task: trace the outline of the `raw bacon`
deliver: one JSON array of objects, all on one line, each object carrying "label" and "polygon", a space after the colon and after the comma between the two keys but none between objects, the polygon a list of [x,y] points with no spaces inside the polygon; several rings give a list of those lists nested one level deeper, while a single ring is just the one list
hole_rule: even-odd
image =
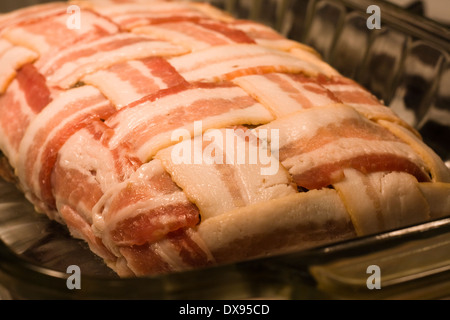
[{"label": "raw bacon", "polygon": [[273,119],[270,113],[261,105],[249,96],[240,88],[230,83],[213,84],[199,83],[183,83],[181,84],[148,96],[122,109],[107,121],[107,124],[117,132],[111,142],[113,148],[125,142],[141,160],[145,162],[152,158],[158,150],[174,144],[179,141],[179,137],[173,137],[174,131],[184,129],[190,137],[195,134],[194,122],[202,121],[202,131],[217,127],[237,125],[241,124],[256,125],[266,123]]},{"label": "raw bacon", "polygon": [[[323,61],[314,49],[284,37],[273,29],[255,22],[238,20],[208,4],[185,1],[93,0],[64,2],[35,6],[0,16],[0,175],[17,184],[38,211],[65,225],[73,236],[81,239],[121,277],[142,276],[181,271],[304,249],[442,217],[450,212],[450,172],[441,159],[421,139],[419,134],[367,90]],[[80,6],[80,26],[70,25],[69,5]]]},{"label": "raw bacon", "polygon": [[271,154],[252,132],[243,128],[210,131],[201,136],[197,136],[192,140],[187,140],[173,147],[161,151],[157,156],[177,184],[182,187],[188,196],[199,208],[204,220],[255,203],[262,202],[295,193],[296,189],[292,185],[286,170],[279,165],[279,160]]},{"label": "raw bacon", "polygon": [[168,22],[191,21],[196,21],[202,18],[208,18],[208,15],[187,3],[172,3],[168,1],[152,1],[149,3],[129,3],[114,5],[113,6],[106,4],[94,4],[93,8],[103,15],[107,16],[124,30],[130,31],[134,28],[147,25],[164,23]]},{"label": "raw bacon", "polygon": [[133,32],[138,33],[147,34],[155,38],[173,42],[184,46],[191,51],[198,51],[209,47],[237,43],[246,43],[250,44],[255,42],[243,32],[229,28],[226,24],[208,20],[200,20],[192,22],[190,21],[162,23],[133,29]]},{"label": "raw bacon", "polygon": [[26,47],[38,53],[41,58],[47,60],[47,55],[53,55],[59,52],[60,50],[69,46],[78,45],[82,42],[97,39],[104,36],[113,34],[119,31],[119,27],[110,21],[85,8],[80,16],[79,26],[68,26],[69,16],[66,11],[67,7],[65,11],[58,12],[51,16],[46,16],[45,19],[36,19],[27,21],[11,27],[4,31],[3,37],[15,44]]},{"label": "raw bacon", "polygon": [[61,94],[55,99],[40,113],[35,118],[26,131],[19,150],[19,158],[17,168],[26,195],[37,200],[39,209],[46,211],[55,209],[55,202],[51,184],[51,173],[56,162],[59,150],[74,133],[86,126],[95,119],[104,119],[113,114],[116,110],[104,96],[93,87],[85,86],[70,90]]},{"label": "raw bacon", "polygon": [[119,33],[110,36],[106,36],[99,39],[68,48],[63,50],[52,59],[49,59],[39,70],[44,74],[51,85],[67,89],[72,87],[85,76],[101,69],[109,67],[116,63],[122,62],[128,59],[141,59],[153,56],[172,56],[184,53],[186,50],[179,46],[174,45],[168,42],[154,40],[147,36],[128,33]]},{"label": "raw bacon", "polygon": [[58,93],[50,91],[43,76],[40,74],[32,64],[27,64],[19,70],[8,91],[4,94],[0,96],[0,110],[1,114],[0,121],[0,146],[5,154],[8,158],[11,165],[15,168],[19,151],[19,147],[26,130],[31,122],[40,111],[52,100],[52,96]]},{"label": "raw bacon", "polygon": [[158,57],[150,57],[139,60],[129,60],[114,64],[108,68],[100,70],[92,74],[86,76],[81,80],[85,83],[95,86],[101,90],[105,96],[109,98],[116,107],[120,109],[149,95],[157,93],[161,90],[176,86],[185,82],[183,78],[165,59]]},{"label": "raw bacon", "polygon": [[350,107],[338,104],[324,107],[307,109],[275,121],[257,129],[261,130],[272,130],[276,129],[280,131],[279,152],[281,162],[290,172],[298,186],[308,189],[320,189],[342,180],[343,176],[342,172],[346,168],[354,168],[365,173],[381,171],[401,171],[413,174],[420,182],[429,181],[430,177],[424,161],[406,144],[380,126],[367,120]]},{"label": "raw bacon", "polygon": [[192,82],[199,81],[203,81],[207,82],[229,80],[242,76],[252,74],[275,72],[285,72],[296,73],[303,72],[307,74],[318,74],[321,70],[315,66],[298,59],[288,53],[272,49],[250,44],[231,45],[215,46],[201,51],[188,54],[168,60],[180,73],[186,80]]},{"label": "raw bacon", "polygon": [[38,57],[36,53],[24,47],[11,45],[2,52],[0,52],[0,94],[5,93],[10,83],[14,78],[17,74],[17,71],[21,69],[24,65],[33,63]]}]

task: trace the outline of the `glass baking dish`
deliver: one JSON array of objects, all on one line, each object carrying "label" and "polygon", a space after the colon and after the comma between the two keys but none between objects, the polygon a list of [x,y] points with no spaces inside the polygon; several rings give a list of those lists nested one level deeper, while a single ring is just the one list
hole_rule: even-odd
[{"label": "glass baking dish", "polygon": [[[361,299],[402,298],[437,299],[450,297],[450,217],[401,229],[288,254],[169,275],[132,279],[120,279],[92,254],[84,243],[72,238],[64,227],[34,212],[33,208],[13,185],[0,181],[0,298],[7,299],[210,299]],[[332,65],[345,75],[354,79],[369,89],[407,121],[421,132],[425,140],[449,165],[450,161],[450,30],[444,26],[383,1],[375,0],[272,0],[268,1],[252,0],[211,0],[213,4],[240,18],[256,20],[271,26],[290,38],[311,45]],[[67,268],[71,265],[78,265],[81,271],[81,290],[69,290],[67,283],[71,274]],[[371,14],[366,11],[371,4],[380,7],[381,29],[369,29],[366,23]],[[0,12],[6,12],[22,6],[48,1],[29,1],[3,2],[0,6]],[[382,289],[376,288],[377,280]]]}]

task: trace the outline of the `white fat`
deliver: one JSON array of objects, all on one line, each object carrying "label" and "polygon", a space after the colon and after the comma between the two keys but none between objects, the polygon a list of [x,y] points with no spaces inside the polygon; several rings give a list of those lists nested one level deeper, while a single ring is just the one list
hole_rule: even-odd
[{"label": "white fat", "polygon": [[288,168],[290,173],[294,175],[302,173],[319,166],[346,160],[365,155],[376,154],[380,154],[393,155],[405,158],[416,164],[421,168],[426,168],[425,163],[413,151],[407,144],[401,142],[372,140],[368,140],[357,138],[341,138],[320,148],[310,152],[294,156],[282,162],[285,167]]},{"label": "white fat", "polygon": [[290,57],[278,55],[273,55],[263,54],[265,55],[247,56],[230,60],[226,59],[225,61],[212,62],[211,64],[206,64],[200,68],[185,72],[179,72],[187,81],[216,81],[221,80],[224,76],[233,72],[251,68],[266,67],[270,67],[274,69],[274,71],[284,71],[288,70],[292,72],[299,72],[303,71],[316,72],[311,66],[304,62]]},{"label": "white fat", "polygon": [[20,69],[24,65],[31,62],[35,61],[38,57],[36,53],[24,47],[14,46],[3,53],[0,57],[0,94],[4,93],[8,87],[10,83],[16,75],[16,70]]},{"label": "white fat", "polygon": [[[64,169],[70,169],[78,171],[88,177],[94,182],[98,183],[103,191],[107,190],[118,182],[116,176],[115,161],[108,149],[99,141],[95,140],[87,130],[83,129],[74,134],[64,145],[59,152],[59,160],[60,166]],[[91,174],[95,171],[95,175]]]},{"label": "white fat", "polygon": [[[173,180],[184,190],[190,200],[195,203],[200,210],[203,219],[207,219],[233,210],[239,207],[284,196],[297,191],[290,185],[290,179],[287,172],[279,164],[278,159],[272,156],[271,162],[277,164],[275,171],[269,175],[264,175],[262,170],[268,166],[261,163],[261,159],[257,154],[252,159],[252,152],[260,152],[260,147],[251,148],[248,142],[244,142],[243,138],[232,134],[232,137],[237,138],[233,147],[230,142],[219,140],[222,138],[226,139],[230,137],[224,130],[217,130],[218,139],[204,139],[211,143],[201,151],[201,155],[195,152],[196,146],[201,145],[204,137],[208,137],[208,133],[203,136],[199,136],[191,140],[187,140],[173,147],[163,150],[157,154],[157,158],[161,160],[163,165],[171,175]],[[172,152],[183,148],[187,150],[192,148],[191,157],[179,162]],[[211,158],[212,154],[217,158]],[[235,157],[229,156],[234,153]]]},{"label": "white fat", "polygon": [[[328,96],[315,93],[304,88],[304,85],[295,81],[291,78],[283,74],[276,74],[281,77],[282,77],[284,81],[288,81],[298,92],[298,93],[285,91],[275,82],[262,75],[254,75],[239,77],[233,81],[240,86],[249,94],[254,97],[272,111],[275,116],[279,118],[292,114],[305,108],[299,101],[295,100],[294,96],[299,93],[307,99],[315,106],[321,106],[335,103]],[[314,84],[308,83],[309,87]]]},{"label": "white fat", "polygon": [[412,176],[406,173],[400,172],[385,173],[379,172],[365,175],[353,169],[345,169],[345,179],[334,186],[341,196],[352,219],[358,235],[366,235],[407,226],[427,221],[430,217],[429,213],[430,211],[429,206],[419,189],[417,180]]},{"label": "white fat", "polygon": [[3,36],[11,42],[17,45],[26,47],[42,55],[50,51],[51,47],[48,43],[46,37],[42,35],[36,34],[31,35],[26,29],[18,27],[12,28],[5,32]]},{"label": "white fat", "polygon": [[116,73],[110,72],[106,70],[100,70],[83,78],[83,82],[87,84],[95,86],[118,108],[121,108],[132,102],[136,101],[142,97],[130,83],[122,80]]},{"label": "white fat", "polygon": [[[10,86],[7,94],[14,94],[14,100],[16,100],[20,106],[20,110],[16,110],[16,114],[21,114],[21,116],[30,120],[34,118],[35,115],[28,106],[24,93],[20,88],[17,81],[13,81]],[[0,125],[0,150],[5,154],[13,168],[17,167],[18,158],[19,150],[15,147],[13,147],[7,137],[14,133],[9,132],[5,132],[3,127]]]},{"label": "white fat", "polygon": [[[211,46],[207,41],[202,41],[202,39],[198,37],[188,35],[188,34],[179,30],[174,30],[169,27],[171,26],[161,26],[156,25],[152,26],[146,26],[133,29],[134,33],[142,34],[146,34],[158,39],[170,41],[183,46],[192,51],[195,51],[205,49]],[[186,28],[198,28],[195,24],[191,23],[186,23]]]},{"label": "white fat", "polygon": [[169,240],[163,240],[156,243],[152,244],[152,248],[154,249],[155,253],[157,253],[164,262],[168,264],[173,271],[179,271],[186,270],[187,266],[183,261],[178,250],[175,250]]},{"label": "white fat", "polygon": [[[40,146],[40,151],[37,158],[33,160],[35,162],[31,173],[26,170],[26,164],[28,160],[28,153],[30,148],[33,144],[36,134],[42,129],[46,128],[48,124],[53,118],[57,114],[70,104],[76,101],[82,100],[99,94],[98,90],[93,87],[87,86],[77,88],[67,91],[60,95],[54,100],[35,117],[28,128],[20,145],[17,168],[18,176],[24,187],[33,189],[37,195],[39,192],[39,173],[42,161],[41,156],[44,146]],[[98,105],[93,105],[78,112],[67,117],[56,126],[51,128],[46,140],[49,141],[57,135],[58,135],[61,129],[82,113],[88,113],[92,110],[98,107]],[[31,181],[31,185],[27,185],[26,180]],[[31,175],[32,176],[28,179],[27,175]],[[100,102],[101,104],[105,102]]]},{"label": "white fat", "polygon": [[[148,41],[142,41],[133,44],[120,47],[112,51],[100,52],[87,57],[82,57],[72,62],[66,63],[53,74],[48,77],[49,84],[58,85],[64,88],[69,88],[86,75],[94,72],[103,68],[109,67],[115,63],[133,59],[139,59],[151,56],[159,56],[176,55],[184,53],[185,49],[167,42],[153,40],[149,39]],[[60,55],[64,56],[71,53],[63,51]],[[90,46],[97,46],[99,43],[90,43]]]},{"label": "white fat", "polygon": [[352,108],[344,105],[334,104],[328,106],[324,106],[316,108],[306,109],[276,120],[266,125],[261,126],[256,130],[271,130],[278,129],[280,133],[280,141],[279,148],[302,139],[308,139],[315,136],[320,128],[325,127],[331,124],[337,124],[347,119],[362,119],[360,115]]},{"label": "white fat", "polygon": [[11,42],[10,42],[5,39],[1,39],[0,37],[0,56],[9,49],[13,46]]},{"label": "white fat", "polygon": [[[134,129],[143,123],[150,122],[151,119],[160,116],[165,116],[170,117],[170,113],[175,110],[181,108],[185,108],[198,101],[206,101],[219,98],[231,100],[238,97],[242,97],[246,95],[244,91],[238,87],[228,88],[223,88],[205,89],[197,88],[166,96],[153,102],[147,102],[132,108],[120,112],[108,120],[107,124],[115,127],[115,134],[111,142],[111,146],[117,145]],[[256,117],[260,118],[261,116],[265,117],[269,116],[268,112],[261,105],[255,104],[258,110],[253,110],[261,112],[260,115],[256,113]],[[238,108],[235,113],[242,112]]]},{"label": "white fat", "polygon": [[[273,119],[271,115],[265,108],[258,104],[254,105],[244,109],[235,109],[219,115],[210,117],[204,117],[201,121],[202,127],[202,131],[205,131],[216,128],[222,128],[237,125],[242,125],[246,124],[251,125],[255,125],[269,122]],[[137,154],[142,161],[146,161],[151,158],[159,151],[163,149],[179,142],[179,137],[173,134],[176,132],[172,129],[171,131],[163,132],[148,139],[146,143],[139,147]],[[194,137],[194,135],[199,134],[191,123],[181,126],[176,130],[182,130],[186,135],[182,138],[190,137]]]}]

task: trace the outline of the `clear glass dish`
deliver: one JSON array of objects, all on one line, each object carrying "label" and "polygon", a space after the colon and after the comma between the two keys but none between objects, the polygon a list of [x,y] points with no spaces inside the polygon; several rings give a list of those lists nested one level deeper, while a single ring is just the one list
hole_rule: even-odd
[{"label": "clear glass dish", "polygon": [[[266,298],[274,299],[399,298],[437,299],[450,297],[450,217],[444,219],[384,233],[274,257],[161,276],[136,279],[120,279],[92,254],[83,242],[73,239],[65,228],[34,212],[33,208],[13,185],[0,181],[0,298],[25,299],[243,299]],[[425,140],[446,162],[450,164],[450,29],[383,1],[367,0],[277,0],[265,1],[251,0],[212,0],[212,4],[227,10],[236,17],[252,19],[268,24],[287,36],[313,46],[326,60],[344,74],[363,84],[421,132]],[[370,15],[366,11],[370,5],[377,5],[381,10],[381,29],[367,29],[366,22]],[[78,265],[81,271],[81,290],[70,290],[66,283],[71,274],[66,268],[71,265]],[[369,289],[367,279],[372,279],[369,266],[377,266],[381,272],[381,290]],[[34,4],[41,1],[16,1],[15,7]],[[0,11],[13,10],[9,2]]]}]

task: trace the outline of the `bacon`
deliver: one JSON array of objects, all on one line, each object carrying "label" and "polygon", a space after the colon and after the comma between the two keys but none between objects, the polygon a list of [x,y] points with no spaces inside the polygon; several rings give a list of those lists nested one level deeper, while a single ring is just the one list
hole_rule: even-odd
[{"label": "bacon", "polygon": [[156,24],[133,29],[133,32],[138,33],[147,34],[155,38],[173,42],[176,44],[181,44],[191,51],[196,51],[211,47],[212,46],[225,45],[235,43],[256,43],[244,33],[239,30],[229,28],[226,24],[207,20],[201,20],[193,22],[184,21]]},{"label": "bacon", "polygon": [[104,36],[116,33],[119,31],[118,27],[110,21],[87,9],[83,9],[78,26],[72,26],[68,25],[70,17],[65,10],[57,13],[51,16],[46,16],[45,19],[30,20],[9,28],[4,32],[3,36],[14,44],[26,47],[38,53],[42,57],[46,55],[54,55],[63,48],[75,45],[80,42],[97,39]]},{"label": "bacon", "polygon": [[16,162],[19,146],[27,126],[34,115],[27,104],[24,92],[20,90],[19,85],[17,81],[13,81],[8,91],[4,95],[0,96],[0,111],[1,115],[0,120],[0,146],[3,153],[5,154],[13,168],[16,166]]},{"label": "bacon", "polygon": [[261,74],[273,72],[280,72],[305,73],[315,75],[320,73],[320,69],[315,66],[294,57],[288,53],[259,46],[250,44],[233,44],[235,45],[216,46],[200,51],[169,59],[169,61],[180,73],[189,82],[196,81],[215,82],[226,80],[231,80],[240,76],[255,74]]},{"label": "bacon", "polygon": [[328,77],[320,76],[316,79],[322,86],[331,92],[343,103],[351,106],[369,119],[374,120],[387,120],[401,124],[411,130],[415,130],[404,121],[399,118],[392,110],[392,109],[385,106],[373,95],[359,84],[352,80],[341,76]]},{"label": "bacon", "polygon": [[342,103],[350,105],[358,105],[362,104],[373,105],[377,106],[381,104],[379,100],[369,92],[361,86],[352,80],[344,77],[337,77],[327,78],[320,75],[317,80],[323,87],[331,91]]},{"label": "bacon", "polygon": [[107,191],[128,178],[142,164],[134,159],[127,158],[126,151],[119,155],[108,148],[108,142],[112,134],[112,130],[105,126],[103,122],[96,120],[72,135],[59,150],[57,160],[51,174],[51,182],[56,208],[61,214],[60,218],[68,227],[74,236],[84,240],[89,244],[91,250],[111,264],[115,264],[117,259],[105,246],[102,239],[95,232],[93,225],[93,212],[95,207]]},{"label": "bacon", "polygon": [[101,238],[97,237],[93,232],[89,224],[75,211],[68,206],[62,206],[59,210],[64,221],[64,222],[74,237],[84,240],[89,246],[92,252],[93,252],[103,259],[107,263],[115,262],[117,259],[104,245]]},{"label": "bacon", "polygon": [[150,3],[128,3],[111,6],[106,4],[94,4],[94,9],[101,14],[108,17],[117,24],[124,30],[130,31],[134,28],[147,25],[179,21],[195,21],[202,18],[208,18],[208,15],[187,3],[172,3],[168,1],[153,1]]},{"label": "bacon", "polygon": [[24,92],[26,99],[27,103],[31,109],[36,114],[40,112],[52,101],[50,89],[47,86],[45,78],[41,75],[33,65],[28,64],[23,66],[19,73],[17,75],[17,80],[19,84],[20,89]]},{"label": "bacon", "polygon": [[109,141],[113,134],[112,130],[99,120],[91,123],[71,136],[65,143],[58,153],[58,158],[52,173],[52,184],[57,207],[64,205],[69,205],[82,215],[88,222],[92,223],[93,219],[92,214],[92,210],[105,193],[119,183],[129,178],[137,169],[142,163],[136,159],[127,155],[128,150],[123,150],[120,152],[113,152],[108,146]]},{"label": "bacon", "polygon": [[191,140],[187,140],[179,144],[161,151],[157,154],[157,158],[161,160],[163,165],[175,181],[198,207],[202,215],[203,220],[211,218],[250,204],[261,202],[295,193],[296,189],[291,185],[289,175],[279,164],[279,160],[270,153],[249,130],[241,128],[227,130],[223,129],[210,131]]},{"label": "bacon", "polygon": [[340,100],[330,91],[325,88],[314,78],[305,76],[301,74],[294,74],[270,73],[271,74],[245,76],[235,79],[234,82],[272,111],[273,114],[278,118],[294,113],[303,109],[314,107],[318,107],[340,102]]},{"label": "bacon", "polygon": [[389,108],[383,105],[371,94],[362,87],[353,81],[339,76],[328,77],[319,73],[317,77],[309,77],[302,74],[270,73],[271,74],[245,76],[237,78],[232,81],[240,86],[247,92],[269,108],[277,118],[289,115],[306,108],[317,107],[335,103],[343,103],[349,105],[368,118],[375,120],[384,119],[401,123],[406,127],[410,127],[405,123],[400,121],[393,111]]},{"label": "bacon", "polygon": [[33,20],[39,20],[44,19],[58,13],[66,12],[67,8],[67,4],[60,2],[52,2],[54,3],[49,3],[30,6],[20,9],[4,15],[0,16],[0,34],[9,27],[15,26],[28,21]]},{"label": "bacon", "polygon": [[69,138],[76,132],[96,119],[105,119],[117,110],[95,88],[87,86],[65,91],[55,99],[40,113],[35,118],[26,131],[19,150],[18,172],[20,181],[25,193],[30,197],[35,197],[36,205],[45,212],[54,210],[55,202],[51,186],[51,173],[57,160],[58,152]]},{"label": "bacon", "polygon": [[179,229],[193,227],[199,223],[199,211],[193,204],[189,202],[184,193],[174,183],[171,178],[164,170],[159,161],[156,160],[142,166],[128,179],[108,192],[108,194],[97,208],[95,222],[95,226],[107,246],[114,252],[118,252],[117,246],[138,246],[159,241],[169,233]]},{"label": "bacon", "polygon": [[278,120],[257,129],[271,130],[276,129],[280,130],[279,153],[281,162],[289,171],[297,185],[309,189],[320,189],[343,179],[343,170],[347,168],[354,168],[362,172],[367,173],[382,171],[398,171],[407,172],[415,176],[420,181],[428,181],[427,167],[424,162],[408,145],[380,126],[364,118],[350,107],[343,105],[334,105],[330,106],[308,109]]},{"label": "bacon", "polygon": [[0,56],[8,50],[13,47],[13,44],[8,41],[4,39],[0,38]]},{"label": "bacon", "polygon": [[0,121],[0,146],[14,168],[16,167],[17,158],[20,144],[28,126],[38,112],[39,112],[52,100],[52,95],[43,78],[31,64],[25,66],[18,71],[16,79],[12,83],[6,93],[0,97],[0,110],[1,114]]},{"label": "bacon", "polygon": [[437,218],[446,212],[450,173],[439,157],[423,144],[418,134],[360,85],[344,77],[322,60],[312,48],[287,39],[272,29],[250,21],[239,21],[207,4],[156,0],[74,0],[68,4],[80,6],[80,26],[70,25],[73,21],[66,2],[37,6],[0,16],[0,171],[17,172],[14,180],[38,211],[67,226],[73,236],[84,240],[92,250],[122,277],[174,272],[314,246]]},{"label": "bacon", "polygon": [[383,120],[379,120],[378,123],[400,138],[408,144],[424,161],[426,165],[429,170],[433,182],[439,182],[450,183],[450,170],[442,160],[438,154],[431,148],[425,144],[421,137],[417,135],[414,131],[409,130],[409,128],[401,124],[394,122]]},{"label": "bacon", "polygon": [[188,270],[194,268],[205,267],[214,264],[215,260],[199,236],[195,234],[191,229],[186,230],[181,230],[168,234],[165,239],[155,243],[138,246],[121,247],[120,251],[127,261],[127,267],[132,271],[132,275],[142,276],[150,274],[161,274]]},{"label": "bacon", "polygon": [[339,72],[332,67],[328,64],[321,58],[320,54],[310,47],[305,45],[301,45],[303,46],[291,48],[288,52],[295,57],[312,65],[321,70],[321,74],[328,76],[326,77],[331,77],[340,76]]},{"label": "bacon", "polygon": [[294,48],[305,48],[305,46],[295,41],[288,39],[277,32],[273,29],[263,24],[247,20],[237,20],[230,24],[238,30],[243,32],[256,43],[262,46],[279,50],[284,51],[289,51]]},{"label": "bacon", "polygon": [[109,67],[116,63],[122,62],[126,60],[141,59],[153,56],[171,56],[181,54],[186,51],[183,48],[166,42],[154,40],[144,35],[137,35],[129,33],[121,33],[110,36],[105,36],[98,40],[87,42],[74,47],[67,48],[51,59],[44,65],[40,67],[40,71],[46,76],[49,83],[62,88],[67,89],[73,86],[85,76],[101,69]]},{"label": "bacon", "polygon": [[202,222],[197,230],[218,263],[227,263],[231,261],[241,261],[256,257],[266,257],[280,252],[281,247],[282,253],[299,251],[337,241],[354,238],[356,234],[352,222],[345,206],[336,190],[325,189],[297,193],[268,201],[247,206],[219,216],[214,217]]},{"label": "bacon", "polygon": [[33,62],[38,58],[37,54],[30,50],[26,48],[18,46],[12,46],[5,49],[3,53],[0,52],[0,95],[6,92],[9,85],[16,75],[18,70],[25,65]]},{"label": "bacon", "polygon": [[131,60],[115,64],[108,68],[96,72],[82,78],[83,82],[97,87],[119,109],[125,106],[161,90],[179,85],[185,81],[178,73],[165,59],[158,57],[153,57],[140,60]]},{"label": "bacon", "polygon": [[195,134],[193,126],[194,121],[201,121],[203,131],[211,128],[231,126],[241,124],[255,125],[268,122],[273,119],[268,111],[238,87],[230,83],[214,84],[206,84],[202,83],[192,84],[184,83],[178,86],[170,88],[149,96],[121,110],[106,122],[116,133],[111,142],[111,147],[114,148],[125,142],[141,161],[145,162],[152,158],[160,149],[174,144],[180,141],[178,137],[173,138],[173,131],[183,129],[191,136]]}]

